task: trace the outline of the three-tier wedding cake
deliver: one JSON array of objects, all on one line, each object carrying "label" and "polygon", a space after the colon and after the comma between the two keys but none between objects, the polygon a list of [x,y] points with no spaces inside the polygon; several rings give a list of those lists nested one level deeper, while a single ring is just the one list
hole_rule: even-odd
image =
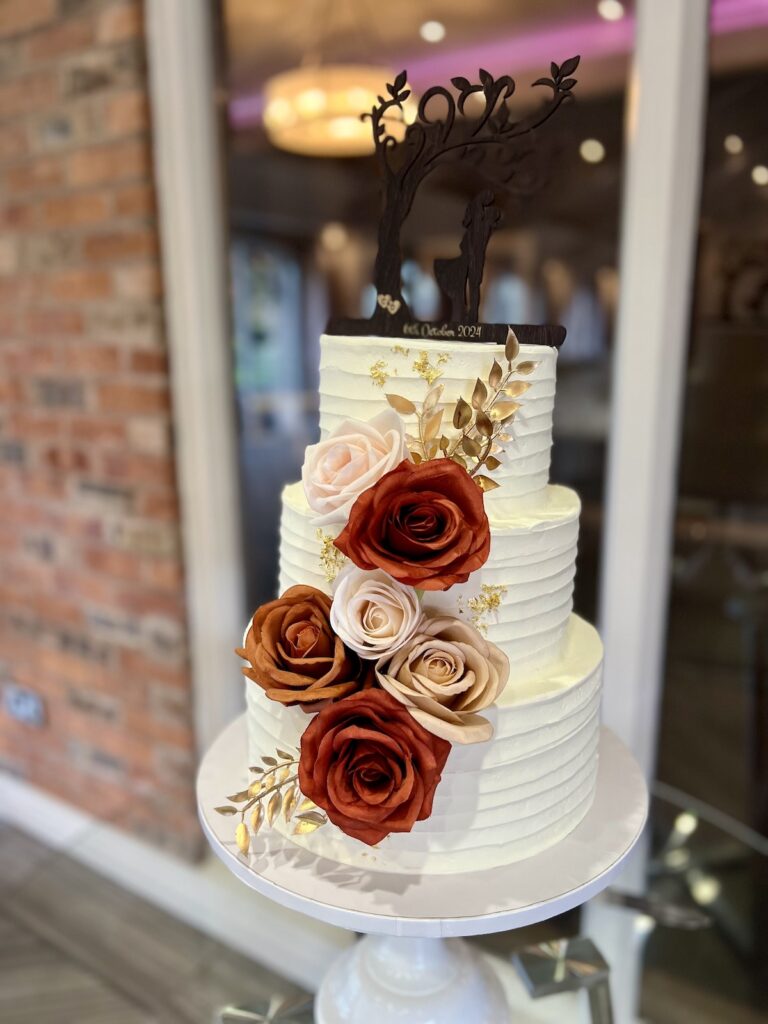
[{"label": "three-tier wedding cake", "polygon": [[[509,658],[508,682],[484,717],[494,726],[491,740],[453,744],[435,794],[431,815],[406,833],[390,834],[373,849],[330,825],[296,839],[318,853],[346,863],[392,871],[454,872],[494,866],[531,856],[565,837],[587,813],[593,797],[597,765],[602,647],[595,629],[571,612],[580,504],[575,491],[548,483],[557,350],[521,345],[506,390],[516,394],[517,408],[495,477],[500,486],[483,494],[491,533],[488,559],[463,583],[442,591],[423,591],[422,609],[468,623]],[[356,424],[399,418],[384,396],[391,388],[416,406],[433,387],[443,389],[435,409],[450,412],[460,396],[470,405],[476,380],[486,381],[493,364],[504,366],[504,348],[479,343],[324,336],[321,341],[320,402],[324,455],[358,471],[349,453]],[[331,595],[344,567],[343,554],[329,542],[340,532],[338,525],[318,526],[301,482],[284,490],[280,554],[280,593],[302,584]],[[297,748],[307,723],[305,712],[268,700],[262,688],[246,683],[250,758],[255,765],[265,752]],[[414,414],[404,416],[406,429],[417,429]],[[290,835],[292,829],[278,818],[276,825]]]},{"label": "three-tier wedding cake", "polygon": [[459,256],[435,261],[435,273],[449,311],[445,322],[414,322],[401,290],[399,232],[419,182],[443,159],[488,147],[506,152],[516,139],[530,136],[570,95],[579,58],[571,58],[539,82],[553,93],[547,106],[513,121],[506,106],[515,84],[480,71],[480,84],[454,77],[458,99],[441,86],[427,91],[399,143],[389,129],[409,93],[402,72],[368,115],[387,188],[375,272],[377,307],[369,321],[337,320],[321,340],[319,442],[307,448],[301,481],[286,487],[282,499],[279,597],[258,609],[247,626],[239,654],[245,661],[250,784],[217,810],[240,817],[235,840],[244,855],[256,835],[271,828],[312,852],[346,865],[391,872],[446,874],[501,866],[536,854],[561,840],[586,816],[593,799],[597,772],[602,646],[596,630],[571,612],[580,505],[573,490],[549,483],[557,352],[566,332],[558,327],[480,324],[478,316],[485,247],[501,216],[487,187],[468,202]]}]

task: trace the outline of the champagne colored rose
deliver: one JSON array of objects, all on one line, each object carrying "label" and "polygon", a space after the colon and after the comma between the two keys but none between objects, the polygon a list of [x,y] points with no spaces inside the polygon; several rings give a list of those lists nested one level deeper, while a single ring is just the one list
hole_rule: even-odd
[{"label": "champagne colored rose", "polygon": [[344,646],[343,641],[334,632],[330,623],[331,599],[314,587],[297,585],[288,589],[281,597],[260,607],[256,612],[245,634],[243,647],[236,652],[249,663],[243,670],[244,675],[263,688],[269,698],[288,706],[299,705],[306,711],[316,711],[326,702],[338,699],[371,684],[373,680],[370,665]]},{"label": "champagne colored rose", "polygon": [[391,409],[387,409],[366,423],[348,420],[341,424],[329,437],[306,449],[302,478],[305,494],[310,508],[318,514],[314,521],[318,525],[345,523],[351,508],[358,496],[408,456],[402,419]]},{"label": "champagne colored rose", "polygon": [[327,706],[314,717],[302,735],[300,744],[299,785],[302,793],[325,811],[332,822],[346,834],[373,846],[391,832],[410,832],[415,822],[430,817],[435,792],[451,748],[449,744],[421,727],[402,706],[387,693],[374,687]]},{"label": "champagne colored rose", "polygon": [[449,459],[439,458],[416,464],[405,460],[363,492],[353,505],[346,525],[333,544],[361,569],[383,569],[399,582],[424,590],[446,590],[455,584],[466,582],[470,574],[486,562],[490,549],[490,530],[481,490],[465,469]]},{"label": "champagne colored rose", "polygon": [[411,714],[425,729],[453,743],[466,744],[487,741],[494,735],[491,723],[478,713],[492,704],[502,692],[509,676],[509,663],[505,654],[470,624],[448,616],[425,618],[418,632],[407,645],[393,655],[379,660],[376,669],[377,678],[384,689],[408,708]]},{"label": "champagne colored rose", "polygon": [[419,627],[423,614],[415,589],[399,583],[382,570],[368,572],[348,565],[337,578],[330,616],[332,627],[345,644],[363,658],[374,659],[394,653],[409,641]]}]

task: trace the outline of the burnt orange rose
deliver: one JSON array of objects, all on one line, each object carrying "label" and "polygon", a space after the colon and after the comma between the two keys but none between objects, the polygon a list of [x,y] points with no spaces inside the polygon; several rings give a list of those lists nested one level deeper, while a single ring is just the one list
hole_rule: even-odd
[{"label": "burnt orange rose", "polygon": [[380,568],[402,583],[424,590],[446,590],[454,584],[466,582],[470,574],[486,562],[490,548],[490,531],[482,493],[465,469],[449,459],[441,458],[417,464],[405,460],[359,496],[352,507],[346,526],[334,544],[359,567],[367,570]]},{"label": "burnt orange rose", "polygon": [[332,822],[348,835],[373,846],[392,832],[409,832],[416,821],[427,819],[432,811],[433,798],[451,747],[450,743],[428,732],[414,720],[405,708],[385,691],[373,688],[355,694],[325,708],[313,719],[302,736],[299,769],[299,783],[302,793],[325,811]]},{"label": "burnt orange rose", "polygon": [[322,703],[340,698],[373,682],[371,666],[346,647],[330,626],[331,598],[313,587],[296,585],[290,588],[278,599],[261,606],[254,615],[242,648],[236,652],[250,664],[242,672],[264,689],[269,698],[287,705],[302,705],[306,711],[316,711]]}]

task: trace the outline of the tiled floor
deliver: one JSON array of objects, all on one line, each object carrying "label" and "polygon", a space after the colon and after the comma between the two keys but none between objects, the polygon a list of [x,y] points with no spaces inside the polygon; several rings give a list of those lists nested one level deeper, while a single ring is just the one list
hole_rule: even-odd
[{"label": "tiled floor", "polygon": [[4,1024],[212,1024],[216,1010],[229,1003],[242,1004],[278,992],[292,992],[288,983],[132,895],[60,853],[53,854],[18,831],[0,825],[0,1021]]}]

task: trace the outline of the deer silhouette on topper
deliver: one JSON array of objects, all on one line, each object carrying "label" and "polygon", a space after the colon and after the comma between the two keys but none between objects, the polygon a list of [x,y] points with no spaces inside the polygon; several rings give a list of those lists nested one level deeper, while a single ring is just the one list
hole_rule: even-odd
[{"label": "deer silhouette on topper", "polygon": [[[402,116],[403,104],[410,95],[404,70],[386,88],[389,97],[377,96],[378,104],[362,117],[371,121],[376,156],[383,179],[383,209],[378,228],[378,250],[374,268],[377,303],[370,320],[338,320],[331,326],[341,333],[398,336],[413,318],[401,291],[401,231],[422,181],[438,167],[456,159],[471,164],[490,187],[484,188],[467,206],[463,222],[465,230],[457,258],[435,261],[435,277],[448,301],[453,322],[460,324],[477,323],[480,285],[488,240],[502,217],[494,203],[494,189],[507,189],[520,167],[521,143],[535,133],[571,97],[580,56],[571,57],[560,66],[551,63],[551,77],[538,78],[532,85],[551,89],[551,96],[543,106],[514,121],[507,104],[517,88],[514,79],[506,75],[496,79],[487,70],[479,70],[479,82],[473,84],[463,76],[450,79],[457,96],[444,86],[432,86],[421,97],[414,122],[408,125],[400,142],[388,131],[394,113]],[[538,327],[528,332],[543,344],[559,344],[563,337],[542,339]]]},{"label": "deer silhouette on topper", "polygon": [[490,236],[501,220],[501,210],[494,205],[494,192],[486,189],[468,203],[463,220],[465,231],[460,244],[460,255],[451,259],[436,259],[433,264],[436,281],[440,290],[449,302],[449,320],[458,323],[476,323],[479,317],[480,290],[484,269],[485,255]]}]

